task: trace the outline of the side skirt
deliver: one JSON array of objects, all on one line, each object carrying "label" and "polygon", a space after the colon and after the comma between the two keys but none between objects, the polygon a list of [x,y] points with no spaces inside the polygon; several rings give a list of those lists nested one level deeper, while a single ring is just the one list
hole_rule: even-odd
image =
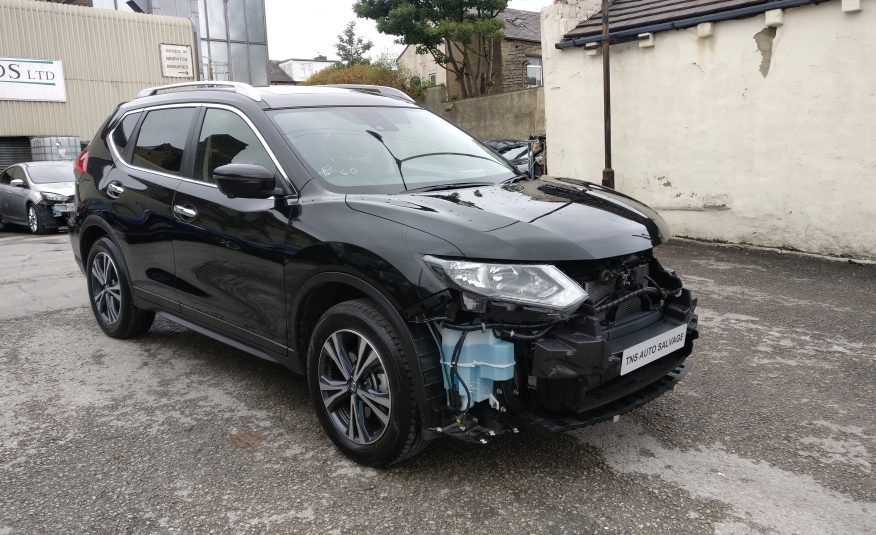
[{"label": "side skirt", "polygon": [[224,335],[192,322],[177,315],[166,311],[157,311],[158,315],[205,336],[267,361],[287,366],[285,356],[271,353],[255,348],[237,340]]}]

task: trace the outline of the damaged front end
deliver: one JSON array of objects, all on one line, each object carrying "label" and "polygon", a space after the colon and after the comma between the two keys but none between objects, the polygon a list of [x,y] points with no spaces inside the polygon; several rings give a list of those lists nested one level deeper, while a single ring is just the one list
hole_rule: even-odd
[{"label": "damaged front end", "polygon": [[439,346],[447,401],[429,421],[442,422],[426,429],[436,435],[448,435],[468,441],[485,443],[492,436],[525,428],[537,432],[555,432],[581,427],[618,416],[646,403],[674,387],[687,374],[693,341],[698,337],[696,301],[673,271],[663,268],[650,250],[618,258],[548,264],[501,264],[425,257],[426,264],[450,288],[405,311],[408,320],[426,324]]}]

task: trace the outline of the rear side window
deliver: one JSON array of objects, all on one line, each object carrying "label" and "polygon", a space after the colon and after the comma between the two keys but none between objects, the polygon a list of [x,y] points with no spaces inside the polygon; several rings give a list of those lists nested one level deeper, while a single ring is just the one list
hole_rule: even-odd
[{"label": "rear side window", "polygon": [[121,157],[126,161],[130,163],[130,157],[125,153],[137,122],[142,114],[138,113],[132,113],[124,117],[120,123],[113,132],[112,137],[112,142]]},{"label": "rear side window", "polygon": [[213,171],[220,166],[230,164],[254,164],[259,165],[277,174],[277,169],[263,145],[246,122],[234,112],[218,109],[208,109],[203,122],[196,152],[194,178],[206,182],[213,182]]},{"label": "rear side window", "polygon": [[195,115],[196,108],[173,108],[156,110],[148,112],[140,128],[136,143],[132,162],[135,166],[150,170],[177,175],[181,174],[184,151],[191,123]]}]

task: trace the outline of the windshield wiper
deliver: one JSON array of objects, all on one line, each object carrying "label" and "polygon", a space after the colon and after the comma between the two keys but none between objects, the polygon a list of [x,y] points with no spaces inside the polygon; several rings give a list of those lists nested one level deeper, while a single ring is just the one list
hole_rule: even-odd
[{"label": "windshield wiper", "polygon": [[420,154],[408,157],[401,160],[401,162],[406,162],[414,159],[433,156],[440,156],[444,155],[459,156],[468,157],[487,160],[488,161],[495,161],[492,159],[484,156],[472,154],[455,152],[435,152],[429,153]]},{"label": "windshield wiper", "polygon": [[387,145],[384,140],[382,135],[372,130],[366,129],[365,132],[369,135],[376,139],[387,151],[390,155],[394,161],[398,169],[398,171],[404,187],[407,188],[402,169],[403,160],[399,159]]},{"label": "windshield wiper", "polygon": [[508,184],[516,182],[520,180],[527,180],[531,178],[529,175],[525,174],[520,174],[512,177],[501,182],[499,183],[502,184]]},{"label": "windshield wiper", "polygon": [[455,183],[450,183],[407,189],[406,192],[424,192],[437,191],[466,188],[494,186],[496,183],[486,182],[459,182]]}]

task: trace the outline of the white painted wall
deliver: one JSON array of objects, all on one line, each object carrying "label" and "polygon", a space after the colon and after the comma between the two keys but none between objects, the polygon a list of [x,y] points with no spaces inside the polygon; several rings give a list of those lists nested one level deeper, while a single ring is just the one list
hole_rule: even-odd
[{"label": "white painted wall", "polygon": [[[865,0],[862,13],[843,13],[839,1],[788,9],[774,41],[769,73],[765,78],[760,71],[762,58],[753,36],[764,29],[765,16],[715,23],[713,37],[697,38],[696,28],[655,34],[655,48],[639,48],[637,42],[612,46],[613,136],[617,188],[660,210],[676,235],[794,249],[817,253],[876,259],[876,1]],[[581,6],[551,5],[542,11],[542,25],[547,131],[551,174],[578,177],[599,183],[603,166],[601,55],[587,56],[582,48],[559,50],[553,47],[581,14]]]}]

